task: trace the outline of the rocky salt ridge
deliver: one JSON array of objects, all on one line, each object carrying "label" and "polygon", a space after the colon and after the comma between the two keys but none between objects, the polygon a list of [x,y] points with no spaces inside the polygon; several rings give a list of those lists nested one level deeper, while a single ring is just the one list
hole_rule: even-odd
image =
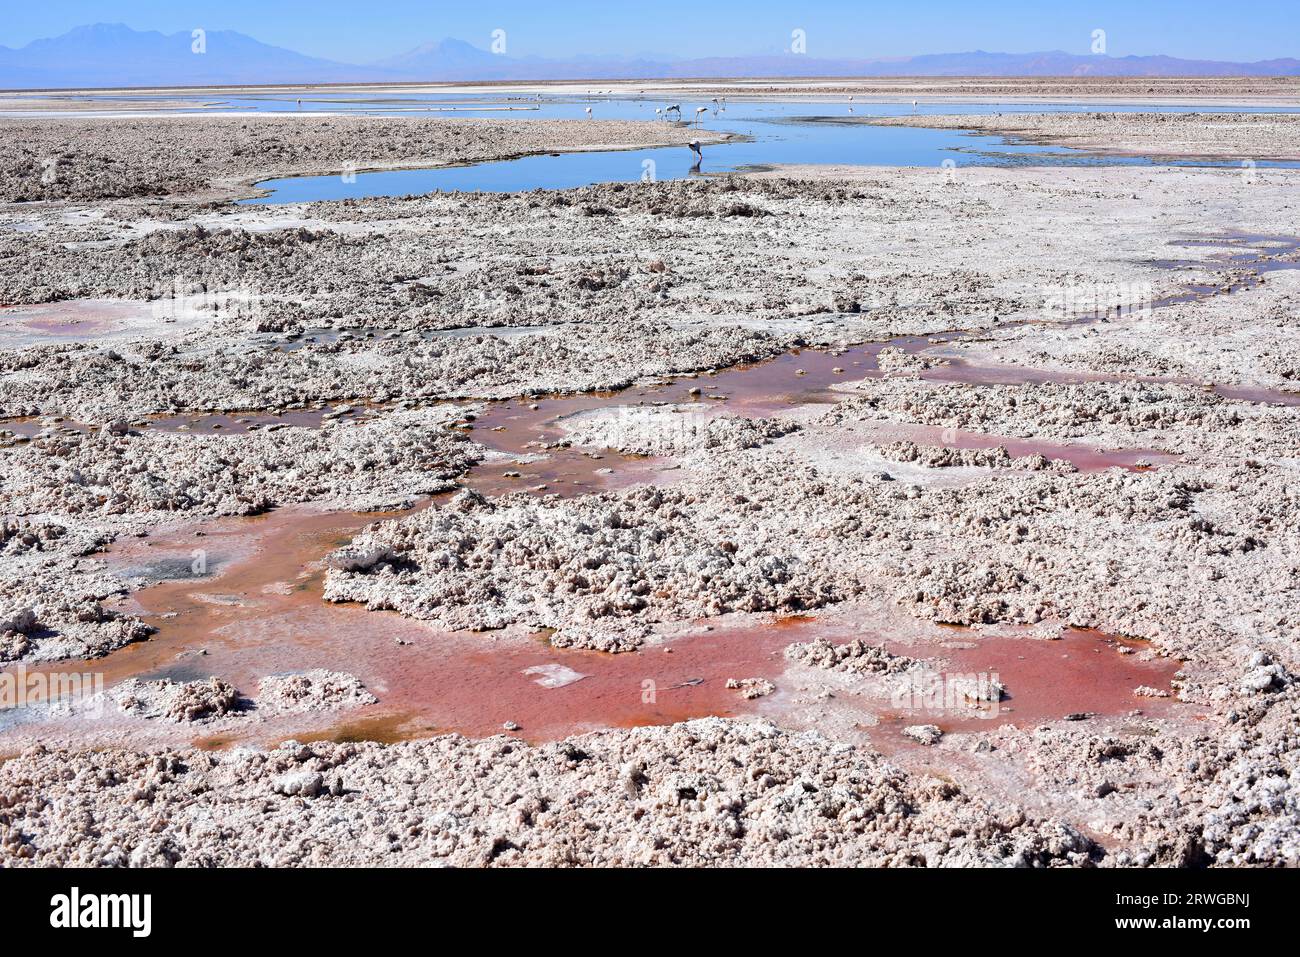
[{"label": "rocky salt ridge", "polygon": [[359,511],[373,511],[408,506],[418,497],[444,491],[480,457],[481,449],[451,427],[466,412],[463,406],[448,405],[416,410],[384,412],[368,419],[328,421],[319,428],[289,427],[219,435],[193,435],[132,428],[124,422],[90,433],[51,430],[32,440],[0,451],[7,473],[0,480],[0,510],[17,515],[42,514],[94,516],[158,513],[190,513],[207,516],[258,514],[279,506],[311,502]]},{"label": "rocky salt ridge", "polygon": [[1158,448],[1168,452],[1240,463],[1244,455],[1291,457],[1300,440],[1300,418],[1293,409],[1272,407],[1223,397],[1196,385],[1139,382],[1031,383],[1020,385],[981,385],[877,379],[854,384],[848,391],[851,397],[826,415],[827,424],[886,421],[1051,441],[1087,442],[1105,448]]},{"label": "rocky salt ridge", "polygon": [[1047,113],[1012,112],[983,115],[864,117],[860,122],[874,125],[956,129],[1015,135],[1037,142],[1109,153],[1140,153],[1165,157],[1213,157],[1300,160],[1300,150],[1295,146],[1300,133],[1300,117],[1286,113],[1263,114],[1199,112],[1069,112]]},{"label": "rocky salt ridge", "polygon": [[[38,747],[0,764],[0,782],[11,797],[0,823],[0,851],[7,863],[162,866],[249,863],[296,865],[441,862],[466,866],[571,865],[843,864],[1026,866],[1250,866],[1295,864],[1300,792],[1297,788],[1296,684],[1287,672],[1260,687],[1258,657],[1241,662],[1243,682],[1221,712],[1191,735],[1139,718],[1120,728],[1068,722],[1026,729],[1006,725],[975,734],[925,735],[931,748],[962,756],[965,782],[957,786],[885,761],[869,750],[834,744],[816,733],[779,730],[765,722],[706,719],[667,727],[608,731],[535,748],[501,737],[477,741],[451,736],[401,745],[291,743],[269,750],[50,753]],[[990,794],[980,779],[1004,774],[1008,766],[1018,769],[1018,797],[1044,810],[1031,810]],[[191,824],[216,818],[231,825],[219,842]],[[371,812],[375,801],[401,808],[403,828]]]},{"label": "rocky salt ridge", "polygon": [[323,402],[435,402],[458,398],[510,398],[526,393],[617,389],[646,376],[694,371],[770,357],[782,351],[777,339],[760,332],[731,327],[679,330],[659,324],[631,322],[614,331],[593,326],[570,331],[564,336],[497,338],[484,328],[484,336],[430,341],[350,341],[285,352],[215,344],[205,356],[181,356],[174,345],[148,341],[111,350],[61,346],[0,354],[0,379],[5,386],[0,415],[60,414],[74,420],[102,423],[172,412],[291,410]]},{"label": "rocky salt ridge", "polygon": [[880,454],[885,458],[900,462],[920,464],[927,468],[966,467],[995,468],[1009,468],[1036,471],[1049,470],[1059,472],[1071,472],[1077,470],[1072,464],[1063,460],[1049,460],[1039,454],[1013,457],[1001,446],[990,449],[962,449],[945,446],[923,446],[911,441],[899,441],[880,447]]},{"label": "rocky salt ridge", "polygon": [[[314,743],[260,751],[142,753],[110,750],[69,755],[36,748],[0,764],[0,785],[8,797],[0,825],[0,852],[7,863],[45,865],[217,866],[254,863],[276,866],[453,864],[461,866],[574,865],[709,866],[766,864],[1079,866],[1102,858],[1102,849],[1067,824],[1031,818],[1013,806],[972,801],[954,784],[901,772],[874,754],[831,744],[819,735],[787,733],[767,723],[705,719],[666,727],[605,731],[535,748],[502,736],[474,742],[455,735],[399,745]],[[220,840],[211,835],[211,821],[221,821]]]}]

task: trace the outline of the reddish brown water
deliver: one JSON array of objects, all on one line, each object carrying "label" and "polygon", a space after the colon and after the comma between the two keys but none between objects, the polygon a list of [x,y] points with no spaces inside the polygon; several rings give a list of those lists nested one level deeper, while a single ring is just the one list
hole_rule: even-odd
[{"label": "reddish brown water", "polygon": [[122,331],[130,320],[141,314],[148,315],[148,305],[105,300],[77,300],[31,305],[0,306],[0,343],[12,338],[20,346],[49,342],[98,340]]},{"label": "reddish brown water", "polygon": [[[820,634],[816,621],[725,624],[628,655],[554,650],[542,637],[446,633],[390,614],[325,603],[321,598],[322,558],[377,517],[287,509],[261,518],[224,520],[120,545],[110,552],[110,567],[154,571],[190,561],[201,549],[216,576],[165,581],[138,591],[132,600],[159,633],[95,662],[56,665],[47,670],[101,672],[109,686],[131,677],[226,678],[248,695],[264,675],[322,667],[358,675],[381,700],[380,705],[336,720],[323,732],[317,719],[303,719],[311,733],[330,737],[393,740],[447,730],[485,736],[514,721],[529,740],[550,740],[589,728],[664,723],[705,715],[728,715],[774,707],[781,697],[750,702],[725,687],[727,678],[781,678],[785,645]],[[611,395],[556,396],[491,403],[471,426],[475,440],[508,456],[478,466],[464,482],[489,494],[518,490],[567,496],[639,481],[671,481],[664,460],[621,456],[609,450],[548,448],[564,438],[559,419],[577,412],[618,405],[692,402],[744,416],[769,415],[810,403],[835,401],[834,383],[878,374],[877,355],[888,346],[914,353],[963,336],[956,332],[833,350],[805,350],[712,374],[677,378]],[[971,648],[896,647],[902,653],[947,659],[952,670],[995,671],[1011,691],[998,716],[1022,725],[1056,719],[1073,712],[1113,715],[1167,709],[1170,702],[1133,696],[1140,683],[1166,689],[1177,663],[1121,655],[1113,640],[1092,633],[1070,632],[1059,642],[963,634]],[[1071,461],[1080,468],[1135,467],[1156,454],[1146,450],[1099,450],[972,433],[939,433],[939,440],[975,449],[1003,445],[1015,456],[1034,452]],[[177,416],[157,420],[150,427],[236,433],[255,424],[317,425],[327,409],[284,414]],[[928,371],[928,377],[985,382],[1063,381],[1050,372],[980,369],[958,363]],[[885,731],[921,721],[954,730],[988,725],[968,715],[929,716],[883,712]],[[259,732],[255,729],[204,742],[215,747]],[[556,674],[582,677],[569,683],[553,680]]]},{"label": "reddish brown water", "polygon": [[[109,554],[110,568],[140,575],[174,575],[202,552],[212,577],[181,577],[141,589],[128,607],[159,629],[154,637],[92,662],[59,664],[43,670],[99,672],[108,688],[131,677],[189,680],[214,675],[228,680],[248,696],[265,675],[321,668],[356,674],[382,701],[364,712],[331,719],[329,730],[318,730],[321,718],[302,718],[308,736],[394,740],[445,731],[487,736],[514,721],[529,740],[550,740],[592,728],[668,723],[698,716],[749,713],[762,707],[725,687],[728,678],[779,678],[785,666],[782,651],[789,642],[818,632],[813,621],[720,626],[635,653],[619,655],[553,649],[540,637],[445,633],[393,614],[325,603],[321,597],[322,558],[381,515],[359,516],[286,509],[263,517],[217,521],[115,546]],[[830,384],[873,369],[881,344],[834,353],[806,350],[753,367],[682,379],[622,394],[619,400],[719,403],[747,415],[769,414],[812,401],[831,401]],[[543,484],[559,494],[577,494],[639,480],[663,480],[660,461],[563,449],[549,450],[547,462],[529,465],[495,462],[477,467],[464,483],[493,494]],[[516,455],[562,438],[556,418],[607,404],[614,397],[588,395],[494,404],[473,424],[476,440]],[[1037,720],[1063,707],[1057,689],[1048,697],[1020,677],[1014,721]],[[1128,661],[1111,654],[1112,669],[1096,668],[1097,682],[1112,682],[1126,709],[1134,706],[1125,696],[1134,684]],[[228,732],[200,743],[218,747],[264,733],[267,744],[286,735],[282,721],[271,729]],[[540,686],[538,669],[558,666],[582,678],[555,688]],[[1080,458],[1081,450],[996,440],[1020,453],[1030,450]],[[1019,673],[1009,650],[988,660],[1011,676]],[[1024,660],[1042,655],[1043,642],[1014,641]],[[963,433],[952,440],[977,448],[993,439]],[[913,351],[933,344],[926,338],[893,343]],[[509,466],[523,474],[506,479]]]},{"label": "reddish brown water", "polygon": [[1147,471],[1158,466],[1178,461],[1178,457],[1152,449],[1100,449],[1082,445],[966,432],[938,427],[895,423],[884,423],[868,432],[874,441],[882,444],[894,441],[911,441],[920,446],[939,446],[961,449],[990,449],[1002,447],[1013,457],[1039,454],[1049,459],[1066,461],[1082,472],[1093,472],[1118,467],[1130,471]]},{"label": "reddish brown water", "polygon": [[[323,556],[369,523],[390,515],[353,516],[288,509],[263,517],[217,521],[115,546],[108,555],[110,568],[119,572],[190,564],[201,549],[210,575],[171,580],[140,589],[126,607],[160,629],[154,637],[91,662],[64,662],[28,671],[100,673],[107,688],[132,677],[192,680],[214,675],[228,680],[250,698],[263,676],[319,668],[356,674],[381,700],[362,712],[276,721],[271,727],[232,728],[211,739],[199,728],[174,731],[213,747],[246,740],[269,744],[302,730],[315,738],[398,740],[451,730],[479,737],[499,732],[510,721],[528,741],[552,740],[599,727],[663,724],[706,715],[729,716],[780,707],[780,697],[750,701],[725,686],[728,679],[765,678],[781,687],[786,644],[844,631],[842,626],[826,628],[814,618],[720,620],[659,645],[620,655],[552,648],[543,635],[450,633],[392,614],[323,602]],[[1092,633],[1070,632],[1058,643],[1014,637],[978,637],[967,629],[943,629],[971,647],[890,642],[884,629],[877,635],[899,653],[939,659],[936,667],[959,672],[995,671],[1011,691],[998,719],[1029,725],[1076,711],[1123,715],[1135,707],[1162,709],[1168,702],[1134,698],[1131,691],[1141,683],[1167,689],[1176,663],[1120,656],[1113,641]],[[987,723],[967,715],[903,715],[890,712],[888,702],[868,703],[888,728],[921,720],[955,731]]]},{"label": "reddish brown water", "polygon": [[99,343],[117,339],[123,340],[145,336],[171,336],[210,321],[210,317],[175,300],[133,301],[106,299],[77,299],[37,304],[0,305],[0,348],[18,348],[70,342]]},{"label": "reddish brown water", "polygon": [[836,350],[798,349],[765,361],[749,363],[712,373],[674,377],[617,392],[543,396],[486,403],[482,414],[466,427],[475,441],[511,458],[494,458],[472,469],[461,484],[492,495],[513,491],[568,496],[640,483],[668,484],[678,475],[669,459],[619,454],[618,450],[565,447],[564,419],[581,412],[639,405],[693,404],[717,413],[752,417],[769,416],[812,403],[831,403],[842,397],[831,386],[878,372],[877,357],[881,350],[892,346],[912,353],[958,337],[957,332],[933,337],[908,337]]},{"label": "reddish brown water", "polygon": [[671,463],[659,458],[621,454],[613,449],[585,449],[562,447],[564,432],[556,420],[581,411],[628,403],[638,391],[539,398],[490,403],[471,426],[473,440],[508,457],[488,460],[471,470],[461,483],[486,495],[496,495],[517,491],[569,497],[603,489],[616,488],[639,482],[662,484],[672,481],[675,473],[664,469]]},{"label": "reddish brown water", "polygon": [[1171,709],[1184,707],[1171,698],[1147,697],[1134,694],[1142,686],[1169,692],[1180,663],[1167,658],[1144,659],[1137,654],[1145,645],[1090,630],[1068,629],[1058,641],[1018,637],[983,637],[959,643],[970,647],[954,647],[942,652],[947,673],[995,675],[1006,688],[1006,697],[984,716],[971,708],[941,713],[913,710],[886,711],[883,727],[894,730],[916,723],[934,723],[945,731],[977,731],[1001,723],[1032,726],[1074,715],[1110,717],[1126,715],[1134,711],[1152,715],[1168,714]]},{"label": "reddish brown water", "polygon": [[[702,623],[691,633],[634,653],[615,655],[552,648],[543,636],[447,633],[401,617],[322,601],[320,556],[381,516],[353,517],[289,510],[260,518],[211,524],[113,548],[110,565],[118,569],[191,559],[199,547],[219,569],[213,577],[162,582],[135,593],[134,609],[159,628],[157,636],[92,662],[63,663],[28,670],[100,673],[107,688],[132,677],[192,680],[215,674],[251,696],[264,675],[321,668],[357,674],[382,702],[375,707],[330,718],[304,717],[298,723],[310,737],[393,740],[450,731],[485,737],[513,721],[528,741],[554,740],[588,729],[668,723],[706,715],[729,716],[766,710],[767,700],[748,701],[725,685],[729,678],[766,678],[781,687],[785,645],[829,633],[815,618]],[[1118,654],[1115,641],[1091,633],[1069,632],[1058,642],[1009,637],[982,638],[965,629],[946,629],[971,647],[887,643],[898,653],[938,658],[937,668],[961,672],[994,671],[1011,690],[997,719],[1023,725],[1058,719],[1075,710],[1109,715],[1167,707],[1168,702],[1135,698],[1131,691],[1141,683],[1167,689],[1176,663],[1142,661]],[[924,720],[953,731],[988,725],[970,715],[898,714],[880,700],[864,706],[891,727]],[[214,739],[193,728],[199,742],[214,747],[247,740],[271,744],[288,736],[296,725],[282,721],[269,728],[228,729]]]},{"label": "reddish brown water", "polygon": [[[94,661],[57,663],[28,671],[100,673],[107,688],[132,677],[190,680],[213,675],[227,679],[250,697],[264,675],[320,668],[356,673],[381,699],[381,716],[343,716],[329,736],[356,735],[359,721],[387,738],[422,736],[436,730],[486,735],[499,732],[506,721],[516,722],[529,740],[549,740],[589,728],[667,723],[697,716],[739,714],[743,698],[724,687],[727,678],[778,674],[791,626],[700,627],[698,634],[643,652],[619,655],[553,649],[543,637],[447,633],[390,613],[372,613],[359,606],[328,604],[321,598],[322,556],[380,516],[353,517],[288,509],[262,518],[215,523],[113,548],[109,567],[128,569],[191,561],[197,548],[219,569],[213,577],[167,581],[137,591],[130,607],[160,629],[156,636]],[[583,677],[573,683],[547,688],[541,682],[556,665]],[[222,738],[228,743],[246,736],[237,730]]]}]

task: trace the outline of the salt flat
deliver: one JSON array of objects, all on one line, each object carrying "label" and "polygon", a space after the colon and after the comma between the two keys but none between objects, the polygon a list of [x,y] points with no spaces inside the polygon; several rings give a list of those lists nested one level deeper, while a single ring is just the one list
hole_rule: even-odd
[{"label": "salt flat", "polygon": [[[0,652],[8,667],[107,673],[109,700],[95,719],[71,707],[1,729],[5,863],[210,863],[1294,865],[1300,856],[1295,740],[1300,402],[1297,170],[1259,167],[785,167],[742,175],[505,194],[450,194],[250,208],[229,203],[270,173],[478,161],[562,149],[682,143],[699,132],[655,122],[175,116],[154,120],[7,119],[0,155],[0,300],[11,310],[103,301],[184,304],[186,324],[144,323],[108,340],[0,343]],[[1092,148],[1219,157],[1285,156],[1290,118],[1260,115],[1158,121],[1144,113],[950,120]],[[906,694],[929,673],[962,680],[939,708]],[[1271,80],[1152,93],[1270,95]],[[40,158],[65,141],[72,156],[44,183]],[[176,577],[152,586],[132,574],[169,562]],[[968,677],[994,671],[999,690],[972,692]],[[213,570],[186,578],[194,553],[213,554]],[[554,327],[547,335],[493,335],[493,328]],[[546,688],[536,674],[583,675]]]}]

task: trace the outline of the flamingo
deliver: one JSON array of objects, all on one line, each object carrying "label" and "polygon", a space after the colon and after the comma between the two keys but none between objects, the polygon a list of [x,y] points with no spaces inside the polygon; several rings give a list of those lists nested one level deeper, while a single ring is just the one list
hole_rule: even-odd
[{"label": "flamingo", "polygon": [[708,107],[698,107],[695,113],[695,122],[697,126],[701,119],[701,115],[708,111]]},{"label": "flamingo", "polygon": [[673,105],[669,105],[665,110],[665,115],[671,112],[677,112],[679,122],[681,118],[681,109],[680,105],[675,104]]},{"label": "flamingo", "polygon": [[585,112],[588,118],[591,118],[592,114],[592,109],[591,107],[587,107],[586,109],[585,107]]},{"label": "flamingo", "polygon": [[694,171],[698,170],[702,161],[702,151],[701,146],[698,140],[692,140],[688,145],[695,157],[692,169]]}]

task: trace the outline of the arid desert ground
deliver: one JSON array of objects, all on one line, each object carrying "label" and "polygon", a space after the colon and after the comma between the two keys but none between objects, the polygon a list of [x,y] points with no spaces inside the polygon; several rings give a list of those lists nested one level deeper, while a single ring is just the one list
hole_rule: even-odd
[{"label": "arid desert ground", "polygon": [[[0,650],[10,707],[0,713],[0,862],[9,865],[411,864],[504,865],[1286,866],[1300,863],[1300,169],[1268,164],[1300,161],[1300,114],[1159,110],[1156,98],[1296,105],[1294,80],[1079,83],[684,85],[663,92],[686,103],[726,96],[857,97],[846,123],[968,129],[1153,164],[934,166],[778,165],[722,175],[542,189],[241,206],[268,178],[483,162],[525,155],[702,143],[709,156],[726,135],[665,121],[185,113],[80,116],[84,106],[0,119]],[[870,98],[944,96],[957,103],[1011,95],[1077,98],[1079,111],[873,117]],[[1133,110],[1096,112],[1094,98],[1125,98]]]}]

